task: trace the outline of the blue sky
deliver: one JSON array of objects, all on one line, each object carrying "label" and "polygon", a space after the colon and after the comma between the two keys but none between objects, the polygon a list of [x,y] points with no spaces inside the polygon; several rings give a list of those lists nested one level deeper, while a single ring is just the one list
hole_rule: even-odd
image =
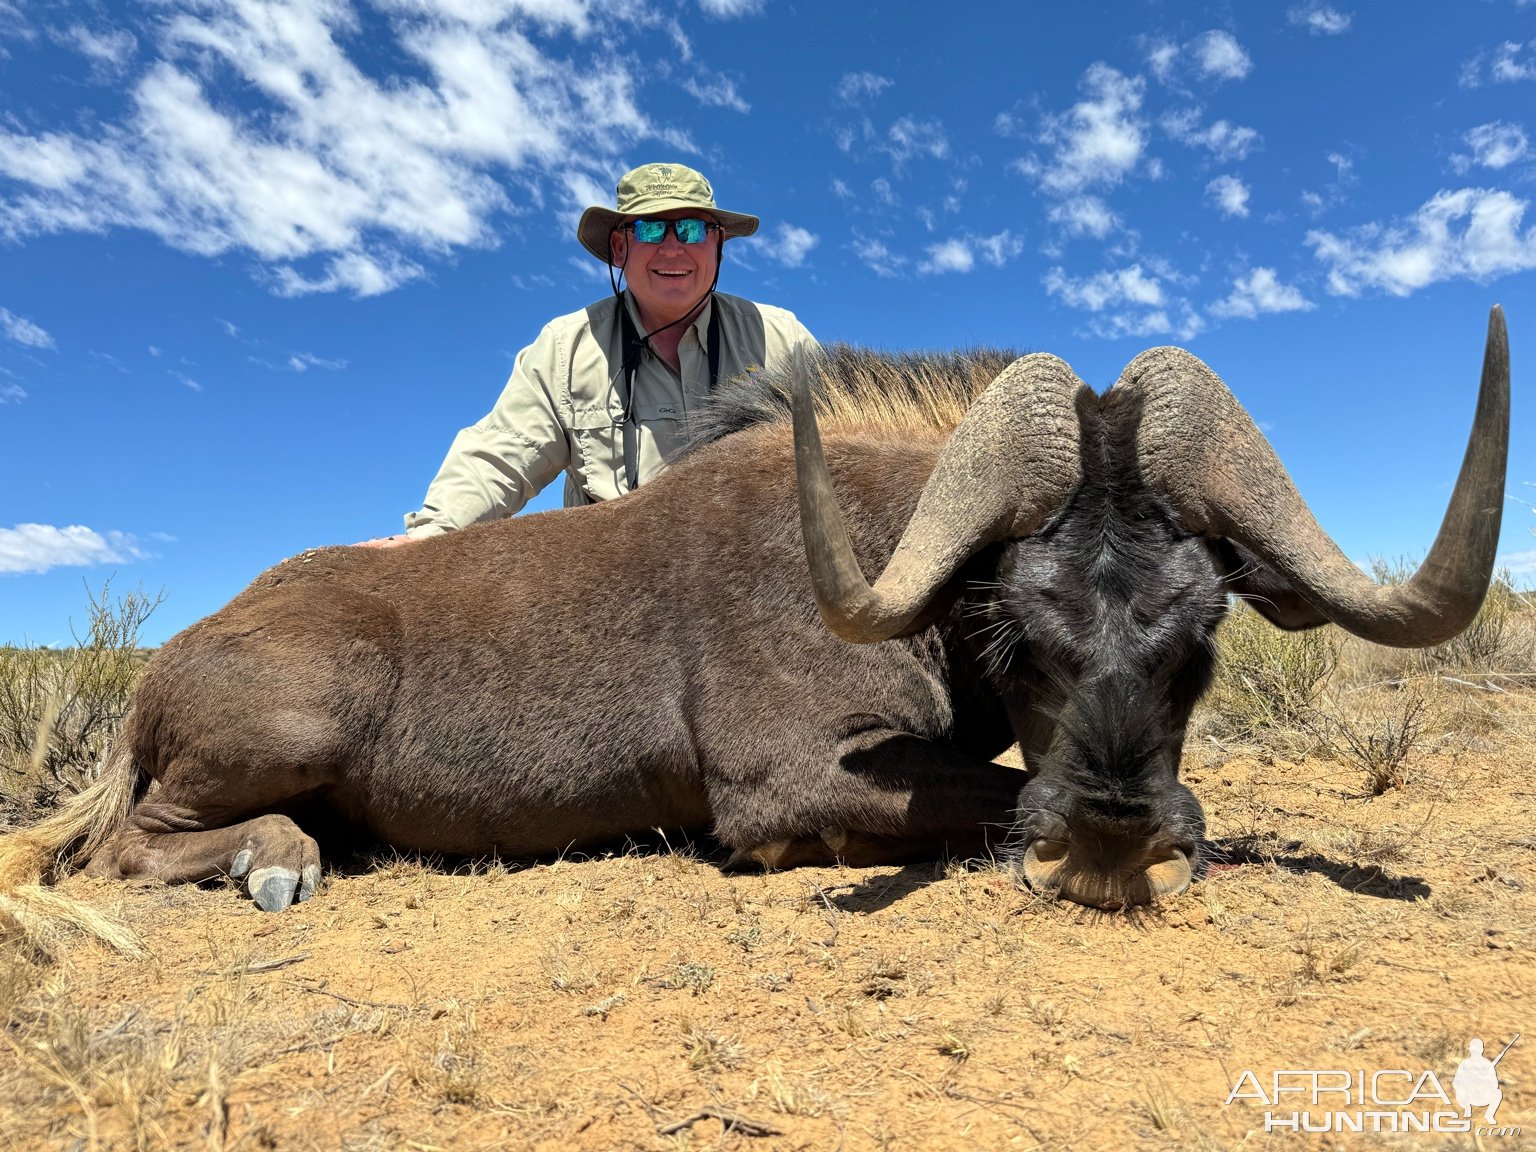
[{"label": "blue sky", "polygon": [[[1432,538],[1465,444],[1489,304],[1507,309],[1518,389],[1503,556],[1518,572],[1536,573],[1534,437],[1520,372],[1536,340],[1536,0],[1373,3],[792,4],[784,0],[230,0],[163,0],[131,5],[0,0],[0,642],[57,643],[84,618],[88,586],[166,593],[146,637],[155,643],[222,604],[267,565],[305,548],[399,531],[457,430],[489,409],[517,352],[545,322],[608,291],[603,270],[573,240],[581,208],[611,201],[617,175],[639,162],[673,159],[705,170],[723,207],[762,216],[760,237],[727,245],[724,289],[793,309],[819,337],[894,349],[990,344],[1057,353],[1099,387],[1149,345],[1183,343],[1214,366],[1266,429],[1324,525],[1352,557],[1421,555]],[[558,503],[558,483],[534,507]]]}]

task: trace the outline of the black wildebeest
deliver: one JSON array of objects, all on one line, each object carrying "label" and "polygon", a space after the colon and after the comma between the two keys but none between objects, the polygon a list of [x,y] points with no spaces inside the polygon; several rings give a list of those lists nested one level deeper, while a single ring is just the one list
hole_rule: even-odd
[{"label": "black wildebeest", "polygon": [[[1204,815],[1177,773],[1185,722],[1213,673],[1215,629],[1235,593],[1284,629],[1336,623],[1373,641],[1411,647],[1443,641],[1469,624],[1487,590],[1498,532],[1508,423],[1508,360],[1501,312],[1494,309],[1470,448],[1437,541],[1413,579],[1394,587],[1373,584],[1323,534],[1259,431],[1209,368],[1179,348],[1146,352],[1100,397],[1051,356],[880,358],[843,349],[817,365],[828,443],[823,457],[803,377],[790,433],[791,382],[762,376],[722,392],[694,449],[644,489],[609,504],[494,523],[394,550],[322,549],[278,564],[222,609],[171,639],[146,671],[102,780],[72,806],[0,850],[0,890],[70,852],[110,875],[194,882],[229,873],[268,911],[309,897],[320,878],[318,845],[293,819],[330,813],[402,849],[468,854],[542,854],[656,826],[709,826],[737,858],[776,867],[840,855],[858,862],[980,844],[988,828],[1007,826],[1030,884],[1109,908],[1183,890],[1196,867]],[[1028,779],[989,760],[1017,739]]]}]

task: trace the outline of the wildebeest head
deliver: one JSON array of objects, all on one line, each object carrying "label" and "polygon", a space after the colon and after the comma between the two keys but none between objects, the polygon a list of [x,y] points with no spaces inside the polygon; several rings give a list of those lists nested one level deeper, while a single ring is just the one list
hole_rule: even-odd
[{"label": "wildebeest head", "polygon": [[1478,408],[1463,467],[1436,542],[1413,578],[1399,585],[1379,586],[1358,570],[1319,527],[1263,435],[1211,369],[1180,348],[1157,348],[1133,360],[1112,390],[1097,397],[1057,358],[1035,354],[1016,361],[979,397],[944,449],[899,546],[873,587],[865,581],[849,544],[824,462],[804,370],[793,402],[802,522],[820,612],[831,630],[850,641],[874,642],[918,632],[960,598],[974,620],[975,656],[1008,708],[1031,775],[1020,793],[1014,836],[1028,883],[1090,905],[1116,908],[1183,890],[1193,877],[1204,826],[1201,806],[1177,775],[1185,724],[1214,671],[1214,635],[1232,593],[1244,597],[1280,628],[1305,628],[1331,621],[1370,641],[1404,647],[1438,644],[1468,626],[1486,593],[1498,537],[1507,445],[1509,370],[1502,312],[1491,315]]}]

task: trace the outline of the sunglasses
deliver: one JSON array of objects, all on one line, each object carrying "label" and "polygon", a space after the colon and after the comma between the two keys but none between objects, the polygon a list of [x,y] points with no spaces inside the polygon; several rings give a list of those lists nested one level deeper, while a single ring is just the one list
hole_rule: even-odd
[{"label": "sunglasses", "polygon": [[636,220],[622,226],[622,230],[631,232],[637,242],[650,245],[659,244],[664,241],[670,228],[681,244],[690,245],[702,243],[710,232],[718,231],[721,226],[711,221],[699,218],[685,218],[674,220]]}]

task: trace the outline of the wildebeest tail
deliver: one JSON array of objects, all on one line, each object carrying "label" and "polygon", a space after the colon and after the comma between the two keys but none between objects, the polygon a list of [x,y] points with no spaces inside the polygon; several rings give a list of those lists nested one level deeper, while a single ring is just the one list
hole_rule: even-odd
[{"label": "wildebeest tail", "polygon": [[140,947],[132,932],[85,904],[44,886],[42,881],[53,878],[86,859],[121,828],[138,792],[140,777],[128,740],[120,737],[109,752],[99,778],[86,789],[64,801],[56,812],[35,824],[0,837],[0,934],[11,928],[44,950],[58,936],[57,925],[71,925],[123,952],[136,953]]}]

